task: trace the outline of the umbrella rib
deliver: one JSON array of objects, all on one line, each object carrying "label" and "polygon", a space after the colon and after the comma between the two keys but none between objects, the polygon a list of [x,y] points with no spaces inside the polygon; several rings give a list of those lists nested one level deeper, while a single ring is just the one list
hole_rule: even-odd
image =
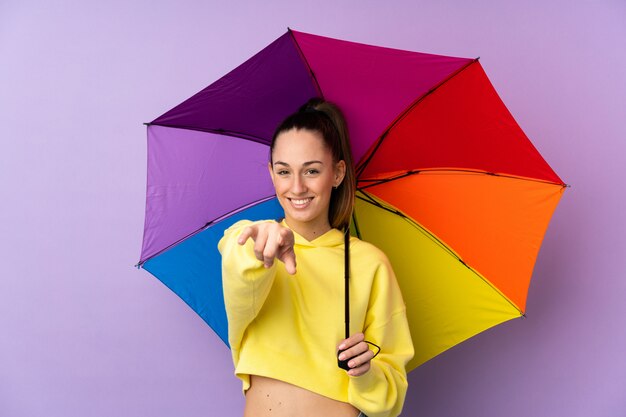
[{"label": "umbrella rib", "polygon": [[140,268],[144,263],[153,258],[161,254],[171,248],[177,245],[183,241],[195,235],[209,227],[214,224],[219,222],[248,208],[253,206],[270,200],[276,197],[273,194],[272,196],[264,197],[257,200],[253,202],[240,206],[226,213],[211,220],[206,223],[201,227],[193,231],[185,236],[174,242],[143,260],[140,260],[134,267]]},{"label": "umbrella rib", "polygon": [[363,201],[373,205],[379,208],[399,216],[410,224],[440,247],[446,252],[458,261],[473,273],[487,285],[499,294],[516,310],[520,313],[520,315],[525,317],[525,313],[503,293],[468,264],[457,254],[443,242],[430,232],[414,220],[397,209],[383,205],[380,201],[376,200],[373,196],[361,190],[360,191],[365,197],[358,195],[356,197]]},{"label": "umbrella rib", "polygon": [[478,174],[519,180],[536,182],[564,187],[568,187],[568,185],[563,183],[556,183],[551,181],[533,178],[483,171],[467,169],[445,168],[437,169],[410,170],[406,172],[389,178],[379,179],[358,179],[359,183],[370,183],[358,187],[359,190],[362,190],[380,185],[422,173],[429,172],[452,172]]},{"label": "umbrella rib", "polygon": [[421,96],[419,97],[394,119],[391,123],[383,132],[377,141],[373,149],[368,153],[367,157],[357,169],[357,178],[361,175],[392,128],[396,125],[415,107],[431,94],[448,81],[466,69],[471,65],[478,62],[479,58],[475,58],[467,64],[457,70],[441,81]]},{"label": "umbrella rib", "polygon": [[219,128],[215,129],[198,127],[191,126],[173,125],[166,124],[162,123],[144,123],[144,125],[149,126],[159,126],[171,128],[204,132],[209,133],[219,134],[220,135],[234,137],[259,143],[264,145],[268,145],[269,141],[265,138],[252,135],[242,132],[233,131]]},{"label": "umbrella rib", "polygon": [[296,47],[300,57],[306,66],[312,78],[315,87],[317,91],[320,98],[324,98],[321,88],[315,74],[310,65],[305,55],[297,41],[293,32],[289,27],[288,32]]}]

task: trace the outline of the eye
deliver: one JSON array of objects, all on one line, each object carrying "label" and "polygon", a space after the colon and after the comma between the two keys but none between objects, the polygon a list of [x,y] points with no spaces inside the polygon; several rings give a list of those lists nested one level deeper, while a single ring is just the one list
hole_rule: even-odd
[{"label": "eye", "polygon": [[284,176],[289,174],[289,171],[284,169],[283,169],[276,171],[276,174],[280,176]]},{"label": "eye", "polygon": [[319,173],[319,170],[313,168],[306,170],[306,174],[310,175],[314,175]]}]

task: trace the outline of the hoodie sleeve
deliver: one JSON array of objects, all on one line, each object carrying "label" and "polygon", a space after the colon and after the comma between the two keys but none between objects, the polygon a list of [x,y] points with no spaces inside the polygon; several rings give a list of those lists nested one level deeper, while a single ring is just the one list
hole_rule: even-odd
[{"label": "hoodie sleeve", "polygon": [[349,402],[369,417],[394,417],[399,415],[402,410],[408,386],[405,366],[414,355],[414,351],[406,314],[406,308],[394,274],[386,256],[377,271],[373,283],[364,331],[365,339],[381,347],[378,355],[372,359],[370,369],[366,374],[350,378],[348,397]]},{"label": "hoodie sleeve", "polygon": [[255,223],[247,220],[243,220],[234,224],[224,232],[224,235],[217,245],[222,257],[222,274],[224,298],[228,321],[229,343],[236,363],[238,359],[238,355],[242,338],[247,327],[254,319],[265,302],[272,286],[276,272],[276,261],[271,268],[265,268],[264,263],[256,258],[254,252],[254,241],[250,239],[243,245],[239,245],[237,240],[246,227]]}]

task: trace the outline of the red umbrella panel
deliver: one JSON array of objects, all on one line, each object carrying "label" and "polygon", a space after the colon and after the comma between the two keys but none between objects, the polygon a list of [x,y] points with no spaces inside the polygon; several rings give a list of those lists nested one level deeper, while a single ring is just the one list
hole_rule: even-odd
[{"label": "red umbrella panel", "polygon": [[[143,249],[140,264],[186,301],[227,344],[227,326],[221,288],[220,256],[215,247],[225,228],[240,219],[281,218],[282,212],[275,199],[267,168],[269,145],[275,126],[310,98],[318,95],[339,105],[346,116],[358,173],[358,192],[352,232],[380,247],[390,258],[403,292],[416,351],[409,370],[464,340],[506,320],[524,315],[529,282],[543,236],[565,186],[525,135],[495,91],[478,60],[398,50],[345,41],[290,30],[233,71],[148,124],[148,185]],[[338,307],[337,326],[343,326],[342,303],[328,303]]]}]

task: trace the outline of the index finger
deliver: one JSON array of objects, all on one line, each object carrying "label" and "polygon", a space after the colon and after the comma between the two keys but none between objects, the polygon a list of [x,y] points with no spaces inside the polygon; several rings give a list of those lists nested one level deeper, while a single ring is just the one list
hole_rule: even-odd
[{"label": "index finger", "polygon": [[356,333],[348,338],[343,340],[337,348],[339,350],[344,350],[357,344],[365,340],[364,334],[362,333]]},{"label": "index finger", "polygon": [[287,271],[290,275],[295,275],[296,271],[296,264],[295,251],[291,250],[285,254],[283,260],[284,263]]}]

